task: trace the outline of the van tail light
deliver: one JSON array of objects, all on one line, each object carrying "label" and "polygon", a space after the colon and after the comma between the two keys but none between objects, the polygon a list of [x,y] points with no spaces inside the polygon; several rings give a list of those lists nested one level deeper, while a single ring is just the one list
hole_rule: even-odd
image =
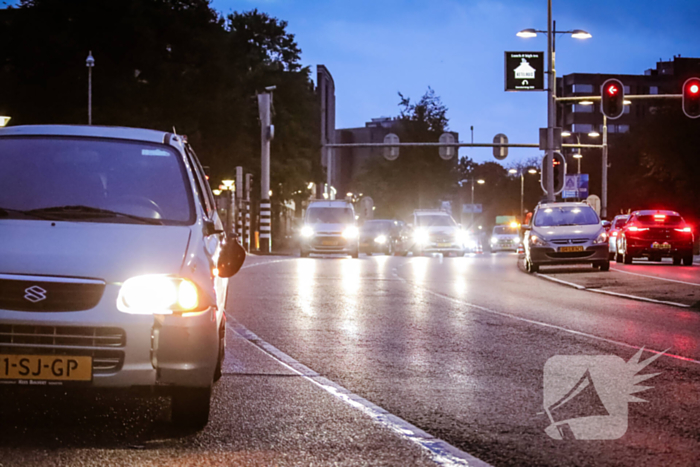
[{"label": "van tail light", "polygon": [[692,233],[692,231],[691,227],[686,227],[682,228],[676,228],[675,230],[679,232],[688,233]]}]

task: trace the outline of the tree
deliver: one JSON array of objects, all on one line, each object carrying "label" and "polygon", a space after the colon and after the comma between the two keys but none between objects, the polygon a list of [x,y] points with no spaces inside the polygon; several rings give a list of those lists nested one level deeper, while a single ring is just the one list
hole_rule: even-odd
[{"label": "tree", "polygon": [[255,94],[267,86],[276,85],[274,100],[274,120],[277,131],[272,147],[272,188],[283,195],[322,178],[318,150],[318,110],[309,69],[300,65],[300,50],[286,23],[256,10],[241,13],[235,12],[224,18],[211,8],[209,0],[113,0],[105,3],[88,0],[22,0],[20,7],[0,12],[1,61],[0,84],[5,91],[2,103],[15,124],[63,123],[82,124],[87,122],[87,72],[84,61],[90,49],[97,61],[93,70],[93,120],[95,124],[152,128],[186,134],[204,165],[210,167],[213,181],[233,177],[235,166],[242,165],[259,180],[260,129]]},{"label": "tree", "polygon": [[[355,181],[360,191],[372,197],[377,205],[377,216],[406,218],[416,208],[437,208],[439,200],[452,200],[456,194],[457,171],[455,158],[446,162],[439,157],[437,148],[417,148],[401,148],[400,157],[394,161],[388,161],[378,156],[367,161],[359,180]],[[438,142],[440,135],[448,129],[447,109],[432,89],[428,88],[425,94],[415,103],[399,92],[399,104],[400,110],[395,131],[402,142]]]}]

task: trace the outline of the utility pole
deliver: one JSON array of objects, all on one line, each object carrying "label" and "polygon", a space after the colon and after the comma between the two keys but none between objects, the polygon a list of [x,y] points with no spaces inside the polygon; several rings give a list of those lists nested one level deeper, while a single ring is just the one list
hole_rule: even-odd
[{"label": "utility pole", "polygon": [[274,85],[266,88],[266,92],[258,94],[258,101],[261,129],[261,176],[260,183],[261,187],[260,210],[260,251],[268,254],[271,250],[271,217],[270,188],[270,143],[274,135],[274,128],[271,123],[271,109],[272,97],[271,92],[275,89]]},{"label": "utility pole", "polygon": [[548,0],[547,33],[547,45],[548,51],[547,56],[549,69],[548,74],[547,105],[547,148],[545,162],[545,176],[546,182],[547,200],[551,202],[555,201],[554,186],[553,159],[553,150],[554,140],[553,135],[556,118],[555,85],[556,81],[554,47],[552,25],[552,1]]},{"label": "utility pole", "polygon": [[242,166],[237,166],[236,169],[235,194],[236,192],[235,201],[235,218],[235,230],[242,243],[243,241],[244,234],[243,227],[243,212],[244,188],[244,171]]},{"label": "utility pole", "polygon": [[88,69],[88,125],[92,125],[92,69],[94,66],[95,61],[90,50],[88,56],[86,60],[86,65]]},{"label": "utility pole", "polygon": [[253,187],[253,175],[249,173],[245,177],[245,236],[243,240],[243,243],[247,250],[250,251],[252,243],[252,230],[251,215],[252,213],[251,194]]},{"label": "utility pole", "polygon": [[473,229],[474,221],[474,213],[475,209],[474,202],[474,178],[472,175],[471,180],[471,214],[470,229]]},{"label": "utility pole", "polygon": [[608,154],[607,131],[607,116],[603,115],[603,137],[602,160],[602,175],[601,198],[601,218],[607,218],[608,173]]}]

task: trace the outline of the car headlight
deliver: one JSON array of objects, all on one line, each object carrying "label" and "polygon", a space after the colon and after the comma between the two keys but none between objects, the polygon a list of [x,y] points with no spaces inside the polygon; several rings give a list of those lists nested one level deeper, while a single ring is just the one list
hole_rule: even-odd
[{"label": "car headlight", "polygon": [[491,244],[495,244],[498,243],[498,238],[494,236],[494,237],[491,238],[490,242]]},{"label": "car headlight", "polygon": [[416,230],[414,233],[414,241],[419,244],[424,244],[429,242],[429,235],[427,231],[423,230]]},{"label": "car headlight", "polygon": [[348,239],[352,239],[356,238],[359,234],[359,230],[355,227],[354,226],[350,226],[345,229],[342,234],[343,238]]},{"label": "car headlight", "polygon": [[188,312],[203,309],[200,303],[198,288],[194,283],[186,279],[164,275],[145,275],[130,278],[123,283],[120,289],[117,300],[117,307],[119,311],[132,314],[172,314],[176,312]]},{"label": "car headlight", "polygon": [[542,246],[547,246],[547,244],[546,240],[542,238],[535,235],[530,235],[529,240],[529,241],[531,245]]},{"label": "car headlight", "polygon": [[308,226],[304,226],[301,230],[301,236],[305,238],[308,238],[314,235],[314,231],[312,227]]},{"label": "car headlight", "polygon": [[608,236],[607,232],[603,231],[598,236],[594,241],[593,243],[595,244],[599,244],[608,242]]},{"label": "car headlight", "polygon": [[460,230],[456,232],[455,237],[456,243],[463,245],[468,241],[468,233],[462,230]]},{"label": "car headlight", "polygon": [[379,244],[385,244],[387,241],[387,237],[384,235],[380,235],[374,239],[375,242]]},{"label": "car headlight", "polygon": [[468,239],[465,243],[465,248],[472,250],[477,248],[478,246],[478,244],[476,240],[472,239]]}]

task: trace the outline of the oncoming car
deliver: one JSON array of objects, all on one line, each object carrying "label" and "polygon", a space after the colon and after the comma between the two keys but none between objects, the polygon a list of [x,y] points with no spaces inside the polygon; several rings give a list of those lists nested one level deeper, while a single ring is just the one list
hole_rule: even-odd
[{"label": "oncoming car", "polygon": [[158,131],[127,128],[47,125],[10,127],[0,130],[0,385],[20,390],[26,386],[99,389],[103,388],[146,389],[172,398],[172,422],[201,429],[208,421],[212,385],[220,378],[224,355],[227,278],[239,271],[246,254],[236,240],[226,239],[205,176],[194,153],[181,136]]},{"label": "oncoming car", "polygon": [[590,263],[595,267],[599,267],[603,271],[608,271],[610,266],[608,251],[608,237],[596,212],[586,203],[563,202],[559,203],[540,204],[536,208],[529,225],[524,225],[525,236],[523,240],[525,252],[525,265],[528,272],[538,272],[540,265],[552,265]]},{"label": "oncoming car", "polygon": [[463,256],[465,252],[465,244],[467,241],[467,235],[447,212],[439,210],[425,209],[414,210],[413,237],[414,244],[412,249],[415,254],[433,253],[454,254]]},{"label": "oncoming car", "polygon": [[307,209],[303,226],[301,230],[300,257],[307,257],[310,253],[319,254],[338,254],[351,255],[354,259],[359,257],[359,230],[355,224],[355,213],[352,203],[342,200],[335,200],[329,201],[317,200],[311,201]]},{"label": "oncoming car", "polygon": [[520,244],[519,224],[515,223],[512,226],[511,224],[505,225],[498,225],[493,228],[492,236],[490,242],[490,248],[491,252],[506,251],[517,251]]},{"label": "oncoming car", "polygon": [[365,221],[360,230],[360,252],[370,255],[374,253],[383,253],[387,255],[393,255],[395,251],[400,251],[401,245],[400,230],[399,221],[390,219],[374,219]]}]

